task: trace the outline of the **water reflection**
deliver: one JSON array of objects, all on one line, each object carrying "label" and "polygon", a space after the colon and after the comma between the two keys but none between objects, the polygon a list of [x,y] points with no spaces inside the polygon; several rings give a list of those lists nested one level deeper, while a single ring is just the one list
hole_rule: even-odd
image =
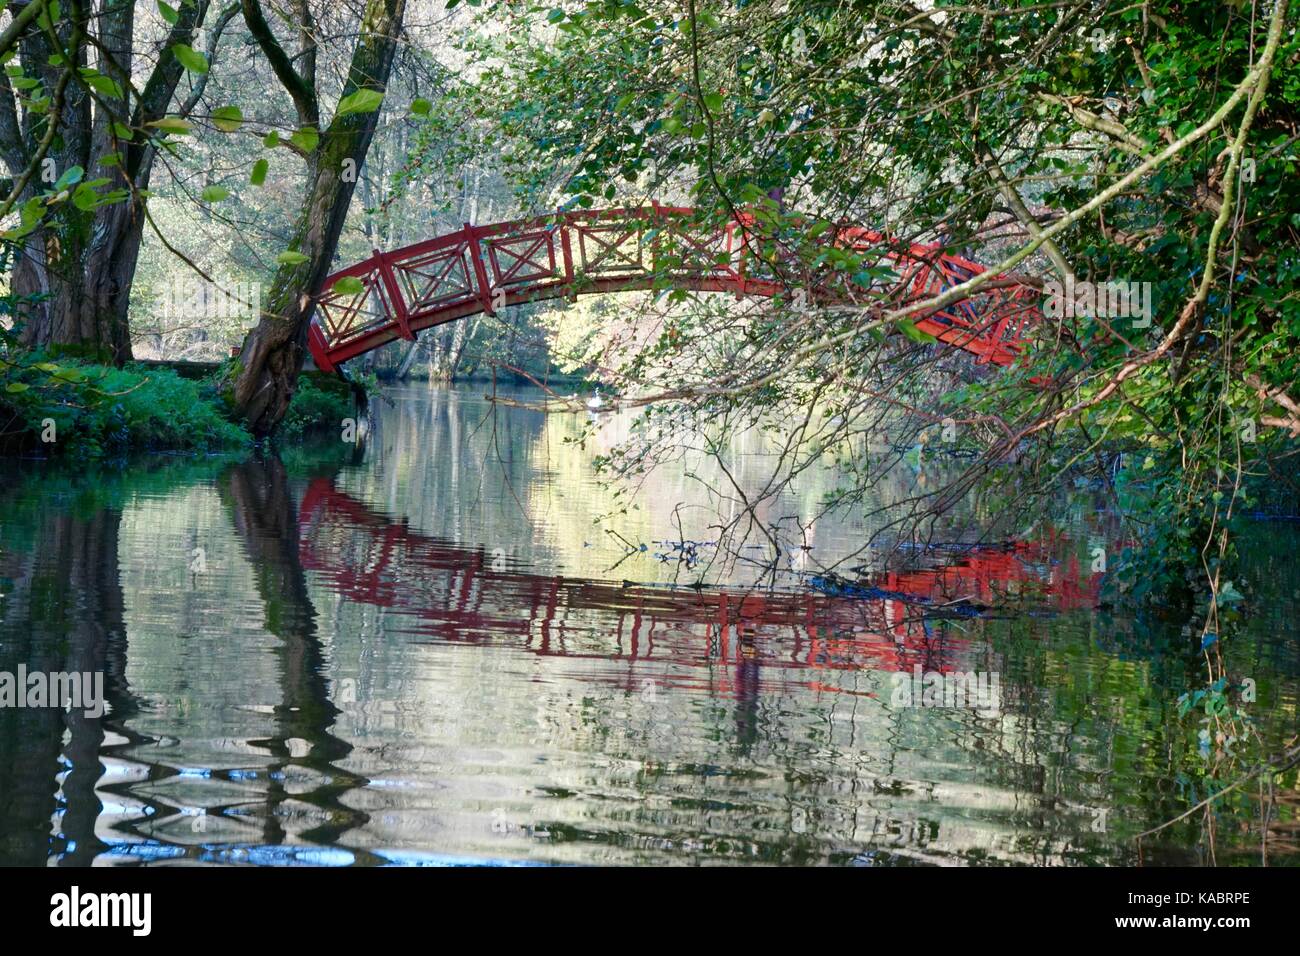
[{"label": "water reflection", "polygon": [[[0,644],[0,670],[15,675],[22,666],[30,673],[104,673],[105,692],[115,715],[129,716],[133,707],[125,679],[126,635],[118,561],[121,511],[111,507],[70,510],[57,506],[34,515],[33,548],[24,552],[0,551],[0,591],[3,595],[4,640]],[[106,846],[95,838],[95,824],[100,808],[94,789],[104,770],[98,757],[108,735],[103,717],[87,717],[85,709],[72,709],[0,707],[0,859],[29,865],[42,864],[51,856],[72,865],[89,863]],[[24,506],[5,495],[4,512],[11,517]]]},{"label": "water reflection", "polygon": [[[391,519],[338,489],[331,478],[310,481],[299,513],[301,562],[329,589],[353,602],[393,610],[413,620],[390,622],[388,631],[430,636],[440,642],[495,643],[547,656],[627,662],[626,672],[605,681],[627,690],[637,689],[636,663],[666,661],[675,675],[667,686],[752,698],[761,690],[814,689],[830,692],[838,690],[822,671],[954,671],[968,664],[974,645],[941,622],[978,616],[985,603],[1022,591],[1049,600],[1043,608],[1091,606],[1100,583],[1100,574],[1082,575],[1077,562],[1055,568],[1040,544],[1017,542],[997,548],[972,548],[950,554],[946,566],[906,572],[884,572],[853,583],[816,579],[822,590],[762,591],[699,586],[675,587],[572,578],[530,570],[481,547],[470,549],[414,531],[402,520]],[[579,670],[574,677],[601,677]]]},{"label": "water reflection", "polygon": [[[1132,834],[1186,810],[1204,786],[1190,725],[1177,717],[1175,699],[1198,674],[1175,629],[1112,616],[1094,606],[1100,578],[1077,559],[1106,528],[1085,494],[1072,526],[1016,542],[932,550],[912,567],[851,581],[804,575],[815,586],[755,591],[743,572],[704,587],[644,553],[605,539],[604,526],[632,541],[663,539],[684,511],[703,516],[711,501],[671,474],[645,496],[646,509],[618,523],[583,467],[592,452],[562,442],[567,427],[517,409],[490,417],[483,402],[459,393],[406,391],[382,408],[372,455],[355,464],[348,448],[234,462],[160,460],[106,473],[8,472],[0,478],[0,670],[104,670],[111,710],[101,720],[49,710],[0,708],[0,863],[206,863],[354,865],[564,862],[1104,863],[1136,860]],[[1300,657],[1293,620],[1297,579],[1275,544],[1295,530],[1273,527],[1251,554],[1263,613],[1230,651],[1232,670],[1258,681],[1257,725],[1270,740],[1294,734]],[[997,674],[995,707],[906,707],[894,696],[901,677]],[[1192,820],[1145,846],[1145,862],[1204,861],[1205,837]],[[1232,808],[1217,836],[1218,861],[1259,858],[1259,838],[1245,809]],[[1270,861],[1291,862],[1296,799],[1285,793],[1270,815]],[[860,532],[850,516],[817,522],[817,549],[833,554]],[[820,491],[781,506],[805,521]],[[761,447],[742,468],[761,480]]]},{"label": "water reflection", "polygon": [[298,824],[294,841],[332,845],[350,828],[364,825],[368,816],[341,803],[341,796],[350,789],[366,785],[367,780],[339,769],[335,764],[350,755],[353,746],[331,732],[339,712],[330,699],[323,651],[316,625],[316,616],[299,556],[297,516],[284,465],[279,459],[253,459],[230,468],[222,477],[219,490],[255,575],[256,591],[264,607],[263,628],[282,642],[278,654],[282,684],[280,702],[275,706],[276,732],[267,738],[249,742],[268,751],[273,761],[264,769],[268,780],[262,836],[264,843],[275,846],[285,842],[291,820]]}]

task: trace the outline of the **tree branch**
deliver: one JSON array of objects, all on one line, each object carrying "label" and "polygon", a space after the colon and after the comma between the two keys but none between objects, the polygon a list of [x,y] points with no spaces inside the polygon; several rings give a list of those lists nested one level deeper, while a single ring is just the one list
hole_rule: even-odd
[{"label": "tree branch", "polygon": [[[217,47],[224,30],[234,16],[240,12],[240,3],[236,0],[221,12],[211,29],[205,53],[210,64],[214,62]],[[211,72],[200,75],[190,93],[178,111],[178,115],[185,117],[189,115],[201,99]]]},{"label": "tree branch", "polygon": [[19,122],[15,97],[7,73],[0,69],[0,143],[3,149],[3,157],[11,173],[17,174],[29,158]]},{"label": "tree branch", "polygon": [[315,89],[294,68],[289,58],[275,36],[265,17],[258,0],[240,0],[245,21],[250,31],[264,53],[277,77],[291,96],[303,125],[319,126],[319,108]]},{"label": "tree branch", "polygon": [[0,36],[0,55],[7,53],[17,42],[20,36],[31,22],[39,15],[46,5],[46,0],[32,0],[21,11],[13,16],[10,24]]}]

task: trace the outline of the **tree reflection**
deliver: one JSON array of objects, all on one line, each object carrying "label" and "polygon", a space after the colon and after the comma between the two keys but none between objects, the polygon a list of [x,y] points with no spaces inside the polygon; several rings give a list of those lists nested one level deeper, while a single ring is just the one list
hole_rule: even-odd
[{"label": "tree reflection", "polygon": [[252,458],[229,469],[220,483],[221,495],[254,572],[257,592],[264,606],[264,628],[278,638],[282,696],[275,713],[278,732],[266,740],[253,742],[271,752],[264,837],[267,844],[281,845],[286,839],[281,810],[291,797],[285,786],[285,771],[296,766],[310,772],[318,780],[308,792],[292,794],[293,800],[306,802],[324,813],[324,821],[299,834],[303,839],[333,845],[343,833],[366,822],[369,816],[342,803],[342,796],[351,789],[365,786],[367,781],[336,766],[350,755],[353,746],[332,732],[340,712],[330,699],[324,654],[317,627],[317,614],[309,595],[305,574],[299,559],[297,513],[284,464],[278,457]]},{"label": "tree reflection", "polygon": [[[8,865],[44,865],[51,855],[62,865],[86,865],[107,846],[95,833],[101,805],[96,789],[104,770],[101,757],[108,726],[118,731],[134,707],[126,681],[126,635],[118,560],[121,509],[67,496],[68,507],[42,509],[32,516],[28,552],[7,552],[0,562],[0,576],[13,583],[0,608],[0,669],[15,675],[21,665],[29,673],[103,673],[108,709],[103,716],[87,717],[84,709],[0,707],[0,817],[5,824],[0,834],[0,863]],[[5,503],[7,516],[23,521],[28,515],[11,497]]]}]

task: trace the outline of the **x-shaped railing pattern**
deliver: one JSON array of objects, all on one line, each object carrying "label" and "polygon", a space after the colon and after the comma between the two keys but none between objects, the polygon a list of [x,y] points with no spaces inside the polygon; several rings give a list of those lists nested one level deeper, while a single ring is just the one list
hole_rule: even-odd
[{"label": "x-shaped railing pattern", "polygon": [[[762,297],[780,297],[799,308],[881,310],[935,296],[985,271],[985,267],[931,245],[899,242],[860,226],[823,230],[817,244],[860,252],[872,268],[851,280],[820,262],[802,260],[750,212],[722,226],[704,224],[693,209],[655,205],[642,208],[568,211],[536,219],[472,226],[392,252],[376,250],[370,258],[330,275],[322,288],[309,334],[309,347],[316,364],[324,371],[398,338],[413,340],[419,331],[478,312],[493,314],[508,306],[544,299],[642,289],[679,288]],[[1041,320],[1040,293],[1030,279],[998,275],[970,298],[913,317],[918,329],[977,356],[978,362],[1009,366],[1022,350],[1032,326]]]}]

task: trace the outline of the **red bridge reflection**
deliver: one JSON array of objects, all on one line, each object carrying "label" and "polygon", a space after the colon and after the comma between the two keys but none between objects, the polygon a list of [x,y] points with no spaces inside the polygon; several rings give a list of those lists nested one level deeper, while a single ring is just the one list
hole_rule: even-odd
[{"label": "red bridge reflection", "polygon": [[1045,544],[1029,543],[964,552],[939,569],[880,574],[843,595],[816,591],[753,591],[646,585],[539,574],[506,564],[484,548],[467,548],[416,532],[337,489],[330,478],[312,480],[299,507],[299,552],[302,565],[322,584],[353,602],[387,608],[414,619],[408,630],[443,643],[503,644],[538,655],[611,663],[613,669],[584,666],[581,677],[642,691],[652,670],[655,684],[746,696],[757,690],[802,688],[854,694],[843,675],[861,671],[972,670],[987,657],[984,643],[961,633],[978,634],[978,629],[944,627],[942,617],[970,616],[973,608],[1016,594],[1030,594],[1062,609],[1095,603],[1101,575],[1082,575],[1077,561],[1053,564]]}]

